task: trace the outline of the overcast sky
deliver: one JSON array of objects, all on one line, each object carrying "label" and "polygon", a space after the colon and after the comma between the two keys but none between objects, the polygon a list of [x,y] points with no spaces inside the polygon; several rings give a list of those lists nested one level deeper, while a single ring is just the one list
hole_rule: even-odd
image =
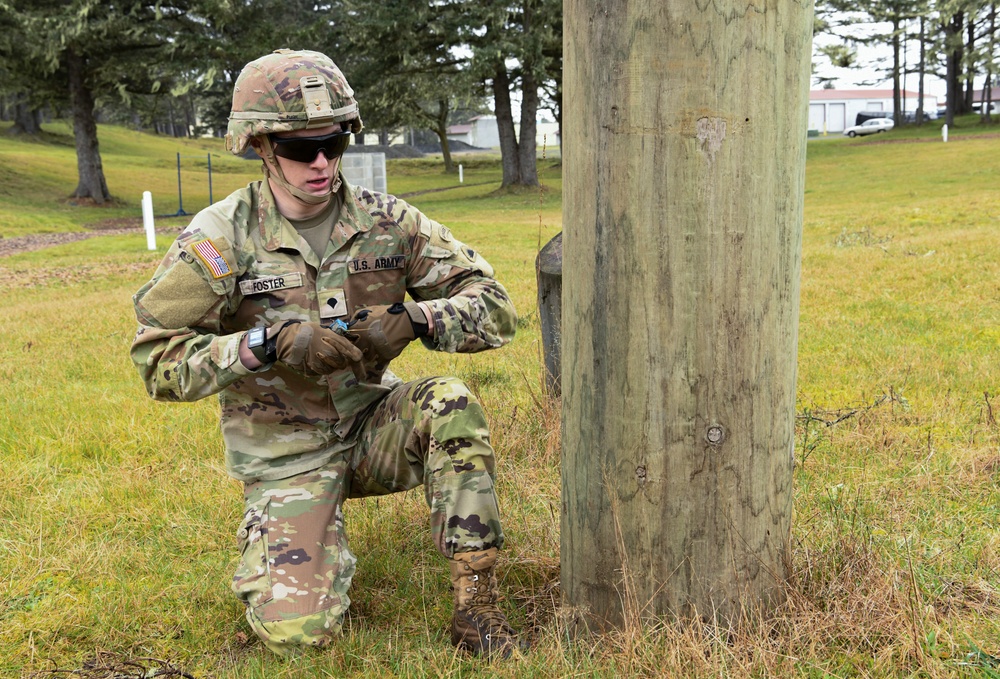
[{"label": "overcast sky", "polygon": [[[816,54],[814,49],[813,63],[815,69],[811,85],[814,90],[822,86],[817,83],[817,76],[829,76],[838,78],[834,83],[835,89],[878,88],[892,89],[891,76],[885,71],[892,67],[892,51],[889,45],[874,47],[858,46],[856,50],[858,55],[857,62],[861,67],[848,69],[833,68],[826,57]],[[946,84],[944,80],[928,74],[925,78],[925,93],[938,96],[938,102],[943,102],[946,92]],[[919,45],[914,39],[907,44],[905,63],[907,68],[915,68],[919,62]],[[905,88],[914,92],[918,91],[919,83],[917,73],[906,75]],[[831,44],[837,41],[828,36],[816,36],[814,40],[815,46]],[[872,24],[872,30],[878,30],[884,33],[891,30],[888,24],[882,25]]]}]

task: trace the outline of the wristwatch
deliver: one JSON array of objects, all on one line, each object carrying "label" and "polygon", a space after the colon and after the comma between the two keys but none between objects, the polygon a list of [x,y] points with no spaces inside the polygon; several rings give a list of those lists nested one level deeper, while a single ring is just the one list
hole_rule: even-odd
[{"label": "wristwatch", "polygon": [[251,352],[262,364],[273,363],[276,359],[276,351],[277,335],[269,340],[267,336],[267,328],[261,326],[257,326],[250,329],[247,334],[247,345]]}]

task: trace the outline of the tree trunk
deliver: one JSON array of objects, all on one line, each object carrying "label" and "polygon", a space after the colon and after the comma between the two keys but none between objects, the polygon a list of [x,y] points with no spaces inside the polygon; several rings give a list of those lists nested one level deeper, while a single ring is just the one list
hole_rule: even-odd
[{"label": "tree trunk", "polygon": [[946,99],[947,103],[946,114],[946,124],[953,127],[955,115],[962,113],[961,108],[963,100],[961,96],[961,66],[963,58],[961,31],[964,24],[964,16],[962,12],[957,12],[944,27],[946,51]]},{"label": "tree trunk", "polygon": [[532,64],[526,64],[524,74],[522,78],[522,97],[520,121],[520,132],[518,142],[518,161],[520,168],[521,179],[520,184],[526,186],[538,186],[536,139],[537,119],[537,114],[539,99],[537,82],[530,70]]},{"label": "tree trunk", "polygon": [[8,133],[12,135],[38,135],[41,131],[41,112],[28,104],[19,97],[12,107],[14,111],[14,122]]},{"label": "tree trunk", "polygon": [[447,121],[450,108],[447,99],[442,99],[438,101],[438,114],[436,120],[435,132],[439,137],[445,168],[445,173],[450,173],[457,172],[450,151],[449,140],[447,136]]},{"label": "tree trunk", "polygon": [[902,124],[901,88],[900,87],[900,24],[898,16],[893,16],[892,22],[893,30],[891,43],[893,52],[893,65],[892,69],[893,91],[893,117],[894,125],[898,126]]},{"label": "tree trunk", "polygon": [[102,204],[111,198],[103,172],[94,113],[94,98],[86,82],[84,60],[70,48],[66,53],[70,95],[73,114],[73,123],[78,169],[78,185],[70,196],[76,198],[91,198],[96,204]]},{"label": "tree trunk", "polygon": [[915,119],[918,126],[923,124],[925,114],[924,109],[925,82],[926,60],[925,25],[925,18],[922,14],[919,18],[919,55],[918,102]]},{"label": "tree trunk", "polygon": [[992,95],[992,74],[988,69],[985,78],[981,101],[980,118],[981,122],[988,123],[991,121],[991,104],[990,100]]},{"label": "tree trunk", "polygon": [[563,389],[561,583],[572,630],[618,627],[651,616],[728,620],[781,601],[787,574],[791,521],[797,331],[812,14],[811,3],[757,3],[751,11],[728,11],[716,3],[565,0],[564,276],[562,326],[562,385]]},{"label": "tree trunk", "polygon": [[186,127],[186,136],[193,139],[197,134],[197,114],[194,106],[193,99],[190,94],[185,96],[185,108],[187,124]]},{"label": "tree trunk", "polygon": [[989,32],[988,51],[986,57],[987,69],[983,91],[981,113],[981,119],[983,122],[990,123],[992,114],[992,68],[995,46],[996,16],[996,5],[991,2],[989,16]]},{"label": "tree trunk", "polygon": [[970,12],[970,17],[967,26],[967,43],[965,49],[965,54],[970,56],[969,62],[966,65],[964,78],[965,84],[964,109],[963,113],[969,113],[973,111],[974,93],[974,80],[976,73],[976,66],[974,57],[975,53],[975,14]]},{"label": "tree trunk", "polygon": [[503,63],[498,63],[495,70],[493,80],[493,89],[501,153],[502,169],[502,188],[521,183],[520,162],[517,137],[515,133],[510,96],[510,87],[509,76]]}]

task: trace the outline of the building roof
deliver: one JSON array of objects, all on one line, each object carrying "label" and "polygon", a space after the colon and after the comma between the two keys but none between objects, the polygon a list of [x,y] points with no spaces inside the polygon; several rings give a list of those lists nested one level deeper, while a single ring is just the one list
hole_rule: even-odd
[{"label": "building roof", "polygon": [[[825,100],[868,99],[893,99],[893,89],[845,89],[843,90],[833,89],[810,90],[810,100],[814,101]],[[908,90],[900,90],[900,97],[915,98],[919,97],[919,93]],[[925,94],[925,97],[932,96]]]},{"label": "building roof", "polygon": [[447,128],[447,134],[465,134],[471,131],[473,126],[469,124],[462,125],[454,125]]},{"label": "building roof", "polygon": [[[973,91],[973,102],[980,103],[984,101],[985,91],[986,90],[980,89]],[[1000,101],[1000,87],[991,88],[990,97],[990,101]]]}]

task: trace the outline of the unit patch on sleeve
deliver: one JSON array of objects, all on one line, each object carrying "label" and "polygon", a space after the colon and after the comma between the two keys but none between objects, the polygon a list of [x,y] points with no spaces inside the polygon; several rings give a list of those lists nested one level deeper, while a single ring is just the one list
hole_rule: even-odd
[{"label": "unit patch on sleeve", "polygon": [[192,244],[191,248],[194,252],[202,261],[209,270],[214,279],[220,279],[232,274],[232,270],[229,264],[225,258],[211,241],[207,239]]},{"label": "unit patch on sleeve", "polygon": [[292,272],[286,274],[261,277],[240,281],[239,285],[241,293],[245,296],[270,292],[291,288],[300,287],[303,285],[301,272]]},{"label": "unit patch on sleeve", "polygon": [[389,255],[391,256],[355,258],[349,261],[348,266],[349,273],[353,274],[357,273],[397,269],[402,269],[405,265],[405,255]]}]

